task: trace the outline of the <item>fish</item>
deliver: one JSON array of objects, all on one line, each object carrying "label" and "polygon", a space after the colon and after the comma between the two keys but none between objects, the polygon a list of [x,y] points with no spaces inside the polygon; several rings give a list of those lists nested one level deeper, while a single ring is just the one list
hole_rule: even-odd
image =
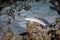
[{"label": "fish", "polygon": [[46,27],[49,27],[50,26],[49,22],[44,19],[40,18],[39,19],[35,18],[25,18],[26,21],[31,21],[29,22],[33,21],[31,22],[36,22]]}]

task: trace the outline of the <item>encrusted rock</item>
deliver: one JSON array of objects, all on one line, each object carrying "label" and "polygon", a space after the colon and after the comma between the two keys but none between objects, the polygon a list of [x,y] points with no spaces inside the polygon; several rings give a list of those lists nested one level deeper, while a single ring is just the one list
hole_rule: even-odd
[{"label": "encrusted rock", "polygon": [[[23,33],[19,35],[14,35],[11,29],[10,30],[10,26],[6,32],[4,32],[4,33],[1,40],[60,40],[60,18],[58,18],[56,19],[56,23],[55,27],[51,26],[53,27],[45,27],[41,24],[37,22],[33,21],[35,22],[31,21],[28,21],[26,24],[27,28],[27,32],[25,33]],[[25,35],[24,36],[24,34],[25,34]]]},{"label": "encrusted rock", "polygon": [[0,32],[4,31],[3,30],[0,26]]},{"label": "encrusted rock", "polygon": [[29,34],[36,32],[40,30],[42,30],[42,25],[41,25],[38,23],[34,22],[30,23],[29,20],[27,24],[26,22],[27,28],[27,30]]},{"label": "encrusted rock", "polygon": [[18,35],[14,35],[11,40],[23,40],[23,37]]},{"label": "encrusted rock", "polygon": [[60,30],[58,30],[57,29],[56,34],[60,35]]},{"label": "encrusted rock", "polygon": [[12,29],[11,31],[10,26],[6,32],[4,32],[2,39],[3,40],[10,40],[12,38],[13,34]]},{"label": "encrusted rock", "polygon": [[18,8],[18,11],[20,11],[24,8],[23,7],[21,4]]},{"label": "encrusted rock", "polygon": [[60,40],[60,30],[57,30],[56,33],[56,40]]},{"label": "encrusted rock", "polygon": [[0,6],[2,4],[2,0],[0,0]]},{"label": "encrusted rock", "polygon": [[57,18],[56,19],[56,26],[54,26],[58,29],[60,29],[60,17],[59,17]]},{"label": "encrusted rock", "polygon": [[30,40],[30,37],[28,35],[24,35],[26,36],[23,36],[23,40]]},{"label": "encrusted rock", "polygon": [[60,17],[58,18],[56,18],[56,23],[59,23],[60,21]]},{"label": "encrusted rock", "polygon": [[45,33],[43,26],[44,28],[44,26],[38,23],[34,22],[32,22],[28,21],[27,24],[27,30],[30,35],[31,39],[34,40],[51,40],[51,35],[49,33],[48,35],[46,31]]}]

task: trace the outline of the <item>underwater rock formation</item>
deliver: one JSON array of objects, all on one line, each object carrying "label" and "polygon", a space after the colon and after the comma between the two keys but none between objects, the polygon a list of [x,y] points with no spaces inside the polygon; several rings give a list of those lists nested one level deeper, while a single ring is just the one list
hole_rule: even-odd
[{"label": "underwater rock formation", "polygon": [[60,15],[60,0],[50,0],[49,2],[53,5],[49,7],[52,8],[50,9],[56,10],[59,15]]},{"label": "underwater rock formation", "polygon": [[44,31],[47,30],[43,28],[44,26],[40,24],[35,22],[31,22],[31,24],[28,20],[27,27],[27,32],[29,33],[32,40],[51,40],[51,38],[50,34],[47,34],[48,31]]},{"label": "underwater rock formation", "polygon": [[30,11],[31,6],[26,2],[23,2],[19,3],[18,11],[21,11],[23,9],[28,11],[29,9]]},{"label": "underwater rock formation", "polygon": [[[60,21],[60,18],[58,18],[56,19],[56,25],[58,25],[58,26],[56,26],[54,27],[52,26],[52,27],[44,28],[44,26],[35,22],[32,21],[28,21],[26,25],[27,25],[27,32],[29,33],[32,40],[60,40],[60,26],[59,25],[60,25],[60,22],[59,21]],[[58,24],[59,24],[59,25]],[[59,26],[59,27],[58,26]]]},{"label": "underwater rock formation", "polygon": [[51,40],[60,40],[60,17],[58,17],[57,19],[56,17],[56,22],[55,26],[53,26],[51,27],[49,33],[50,31],[51,36]]},{"label": "underwater rock formation", "polygon": [[15,35],[12,37],[13,38],[9,40],[23,40],[23,37],[18,35]]},{"label": "underwater rock formation", "polygon": [[[27,21],[26,25],[27,27],[27,32],[23,33],[19,35],[14,35],[11,29],[10,30],[10,26],[6,32],[5,31],[2,37],[2,40],[60,40],[60,18],[56,18],[56,23],[54,27],[52,24],[52,27],[45,27],[41,24],[37,22],[33,21]],[[0,39],[1,39],[1,38],[0,37]]]},{"label": "underwater rock formation", "polygon": [[10,30],[10,26],[6,32],[5,31],[2,37],[2,40],[9,40],[13,37],[13,33],[11,29]]},{"label": "underwater rock formation", "polygon": [[0,32],[3,31],[3,30],[0,26]]},{"label": "underwater rock formation", "polygon": [[11,29],[10,30],[10,26],[6,32],[5,31],[2,37],[1,36],[1,40],[23,40],[23,37],[19,35],[14,35]]}]

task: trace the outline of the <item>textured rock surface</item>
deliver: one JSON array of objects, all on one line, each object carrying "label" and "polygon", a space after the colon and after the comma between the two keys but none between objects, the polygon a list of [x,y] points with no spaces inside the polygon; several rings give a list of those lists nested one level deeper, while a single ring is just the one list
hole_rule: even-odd
[{"label": "textured rock surface", "polygon": [[13,38],[9,40],[23,40],[23,37],[18,35],[16,35],[12,37]]},{"label": "textured rock surface", "polygon": [[[2,36],[0,36],[0,40],[60,40],[60,25],[58,25],[58,23],[60,23],[60,22],[57,22],[54,27],[53,26],[52,27],[46,27],[46,28],[43,25],[35,22],[27,21],[26,26],[27,26],[27,33],[25,35],[22,35],[20,34],[20,35],[16,35],[12,31],[10,27],[7,29],[7,31],[4,32],[4,34]],[[56,21],[59,21],[60,18],[57,18]],[[58,26],[56,26],[57,24]],[[59,27],[58,27],[59,26]]]},{"label": "textured rock surface", "polygon": [[13,37],[13,33],[11,29],[9,27],[8,30],[5,32],[4,33],[2,37],[2,40],[9,40]]},{"label": "textured rock surface", "polygon": [[51,40],[51,35],[47,34],[47,31],[44,31],[47,29],[42,29],[45,27],[40,24],[35,22],[31,22],[31,24],[28,20],[27,25],[27,30],[30,35],[31,39],[34,40]]}]

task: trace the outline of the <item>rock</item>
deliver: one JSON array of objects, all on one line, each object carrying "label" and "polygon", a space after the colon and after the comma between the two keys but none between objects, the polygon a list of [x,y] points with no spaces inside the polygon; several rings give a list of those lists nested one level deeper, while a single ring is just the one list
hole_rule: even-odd
[{"label": "rock", "polygon": [[56,33],[59,37],[60,35],[60,30],[57,30]]},{"label": "rock", "polygon": [[39,24],[35,22],[30,23],[29,21],[27,24],[27,30],[29,34],[34,33],[32,32],[37,32],[37,30],[41,30],[42,29],[42,25]]},{"label": "rock", "polygon": [[26,34],[24,37],[23,35],[23,40],[30,40],[30,36],[29,38]]},{"label": "rock", "polygon": [[23,40],[23,37],[18,35],[14,35],[11,29],[10,30],[10,26],[6,32],[5,31],[2,37],[2,40]]},{"label": "rock", "polygon": [[13,34],[12,29],[11,31],[10,26],[6,32],[5,31],[2,37],[2,40],[10,40],[12,38]]},{"label": "rock", "polygon": [[23,7],[21,4],[18,8],[18,11],[20,11],[24,8]]},{"label": "rock", "polygon": [[29,9],[30,11],[30,5],[26,6],[22,8],[28,11]]},{"label": "rock", "polygon": [[53,6],[49,8],[56,10],[59,16],[60,14],[60,0],[51,0],[49,1]]},{"label": "rock", "polygon": [[0,32],[4,31],[3,30],[0,26]]},{"label": "rock", "polygon": [[2,4],[2,0],[0,0],[0,6]]},{"label": "rock", "polygon": [[2,40],[2,36],[0,34],[0,40]]},{"label": "rock", "polygon": [[58,18],[56,18],[56,23],[59,23],[60,21],[60,17]]},{"label": "rock", "polygon": [[47,32],[45,30],[44,32],[43,25],[39,24],[40,23],[32,22],[28,21],[26,25],[27,25],[27,32],[29,33],[32,40],[51,40],[51,35],[47,34]]},{"label": "rock", "polygon": [[3,8],[5,7],[0,7],[0,12]]},{"label": "rock", "polygon": [[13,4],[15,0],[6,0],[4,1],[8,3],[6,4],[12,5]]},{"label": "rock", "polygon": [[60,17],[56,18],[56,26],[54,27],[58,28],[59,31],[60,28]]},{"label": "rock", "polygon": [[56,33],[56,40],[60,40],[60,30],[57,30]]},{"label": "rock", "polygon": [[14,35],[16,36],[13,36],[11,40],[23,40],[23,37],[18,35]]}]

